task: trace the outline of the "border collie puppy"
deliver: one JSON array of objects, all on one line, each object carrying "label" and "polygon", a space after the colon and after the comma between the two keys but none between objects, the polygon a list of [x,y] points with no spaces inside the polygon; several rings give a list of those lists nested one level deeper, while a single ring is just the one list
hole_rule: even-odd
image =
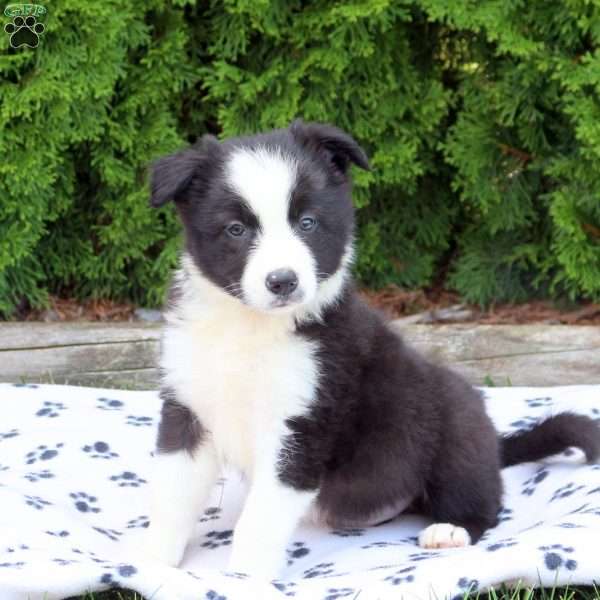
[{"label": "border collie puppy", "polygon": [[366,154],[351,136],[330,125],[294,121],[287,129],[221,141],[206,135],[198,145],[156,161],[151,177],[151,205],[158,207],[173,199],[184,227],[185,246],[171,289],[161,350],[163,408],[154,461],[153,504],[146,542],[150,554],[171,565],[179,564],[198,517],[224,464],[235,466],[249,479],[250,490],[234,533],[230,569],[263,577],[275,577],[286,559],[285,547],[301,518],[308,516],[332,527],[375,525],[414,507],[434,520],[418,537],[423,548],[458,547],[476,542],[485,530],[496,525],[502,494],[500,468],[553,455],[571,446],[582,448],[590,462],[600,454],[600,432],[593,420],[572,414],[558,414],[526,432],[501,439],[487,416],[480,393],[458,375],[419,356],[355,292],[350,273],[353,254],[354,221],[349,166],[369,169]]}]

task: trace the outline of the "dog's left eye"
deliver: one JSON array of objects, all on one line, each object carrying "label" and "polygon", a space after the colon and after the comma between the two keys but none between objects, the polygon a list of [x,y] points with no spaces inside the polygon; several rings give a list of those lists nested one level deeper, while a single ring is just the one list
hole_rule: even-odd
[{"label": "dog's left eye", "polygon": [[239,237],[243,235],[245,231],[245,228],[241,223],[237,222],[233,222],[228,226],[226,230],[227,230],[228,234],[234,237]]},{"label": "dog's left eye", "polygon": [[317,220],[312,217],[308,216],[305,216],[300,219],[299,223],[300,227],[303,231],[309,231],[313,229],[316,225],[316,221]]}]

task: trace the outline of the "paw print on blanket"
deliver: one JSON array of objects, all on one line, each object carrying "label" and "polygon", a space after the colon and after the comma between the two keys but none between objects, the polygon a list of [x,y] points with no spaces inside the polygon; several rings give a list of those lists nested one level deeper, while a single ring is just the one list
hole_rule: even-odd
[{"label": "paw print on blanket", "polygon": [[530,496],[534,494],[536,490],[538,485],[549,475],[549,470],[545,467],[539,467],[536,471],[532,477],[531,477],[523,483],[523,488],[521,492],[522,495]]},{"label": "paw print on blanket", "polygon": [[18,436],[20,433],[18,429],[12,429],[6,432],[0,432],[0,441]]},{"label": "paw print on blanket", "polygon": [[60,537],[62,538],[67,537],[70,535],[69,531],[65,530],[53,531],[47,530],[45,533],[54,537]]},{"label": "paw print on blanket", "polygon": [[131,577],[137,573],[137,569],[132,565],[125,564],[105,566],[104,569],[110,569],[111,572],[104,572],[99,581],[101,584],[108,585],[111,587],[119,587],[120,585],[118,579],[127,578]]},{"label": "paw print on blanket", "polygon": [[337,528],[339,529],[334,529],[330,531],[331,534],[340,537],[360,537],[364,535],[365,530],[361,528]]},{"label": "paw print on blanket", "polygon": [[550,501],[551,502],[569,497],[579,491],[585,489],[586,485],[581,485],[577,486],[572,482],[571,482],[557,489],[554,493]]},{"label": "paw print on blanket", "polygon": [[31,482],[38,482],[42,480],[50,479],[55,477],[54,473],[46,469],[40,471],[27,473],[22,477]]},{"label": "paw print on blanket", "polygon": [[384,580],[394,585],[399,585],[403,583],[409,583],[414,581],[414,571],[416,570],[416,566],[411,566],[405,567],[397,571],[393,574],[384,578]]},{"label": "paw print on blanket", "polygon": [[227,600],[226,596],[220,594],[214,590],[208,590],[205,596],[205,600]]},{"label": "paw print on blanket", "polygon": [[198,522],[202,523],[207,522],[213,520],[217,520],[221,517],[222,509],[219,507],[209,507],[205,509],[202,517],[199,518]]},{"label": "paw print on blanket", "polygon": [[408,555],[408,560],[411,562],[419,562],[423,560],[427,560],[434,557],[438,556],[442,553],[438,551],[430,551],[428,552],[424,551],[422,552],[412,553]]},{"label": "paw print on blanket", "polygon": [[513,518],[513,510],[502,506],[498,513],[498,523],[506,522],[512,520]]},{"label": "paw print on blanket", "polygon": [[318,577],[323,577],[334,573],[333,567],[335,563],[329,562],[327,563],[320,563],[304,571],[303,576],[306,579]]},{"label": "paw print on blanket", "polygon": [[110,450],[110,445],[103,441],[97,441],[90,445],[86,445],[81,449],[88,454],[92,458],[97,458],[104,459],[108,460],[119,456],[119,454]]},{"label": "paw print on blanket", "polygon": [[43,406],[34,414],[39,417],[44,417],[53,418],[59,416],[60,412],[66,410],[64,403],[56,402],[44,401]]},{"label": "paw print on blanket", "polygon": [[101,512],[101,509],[95,505],[97,498],[89,495],[84,492],[74,492],[69,494],[74,501],[76,507],[78,511],[85,513],[97,513]]},{"label": "paw print on blanket", "polygon": [[575,551],[573,547],[564,546],[560,544],[555,544],[547,546],[540,546],[539,548],[544,554],[544,564],[548,570],[555,571],[565,568],[570,571],[573,571],[577,569],[577,563],[573,558],[569,558],[567,555],[571,554]]},{"label": "paw print on blanket", "polygon": [[286,582],[278,581],[271,583],[275,588],[281,592],[286,596],[293,597],[297,594],[294,588],[298,587],[296,583],[292,581]]},{"label": "paw print on blanket", "polygon": [[107,529],[99,527],[94,526],[93,529],[99,533],[107,537],[113,541],[119,541],[119,537],[123,535],[122,532],[112,529]]},{"label": "paw print on blanket", "polygon": [[552,406],[554,400],[550,397],[539,397],[535,398],[525,399],[524,401],[527,405],[527,406],[531,408],[546,407]]},{"label": "paw print on blanket", "polygon": [[304,542],[297,541],[292,544],[292,546],[286,550],[287,556],[287,566],[291,566],[297,560],[304,557],[310,553],[309,549]]},{"label": "paw print on blanket", "polygon": [[132,519],[127,522],[126,527],[127,529],[142,528],[149,528],[149,517],[145,515],[141,515]]},{"label": "paw print on blanket", "polygon": [[44,460],[42,461],[50,460],[56,457],[59,453],[59,449],[65,445],[63,443],[59,443],[51,447],[44,445],[40,445],[34,450],[27,453],[25,459],[26,464],[33,464],[39,461]]},{"label": "paw print on blanket", "polygon": [[114,475],[109,478],[112,481],[117,482],[118,487],[139,487],[147,482],[146,480],[140,477],[136,473],[129,471],[124,471],[118,475]]},{"label": "paw print on blanket", "polygon": [[140,416],[128,415],[126,420],[126,424],[137,427],[152,426],[153,422],[153,418],[146,416]]},{"label": "paw print on blanket", "polygon": [[80,561],[72,559],[66,559],[58,557],[50,559],[53,560],[51,561],[61,566],[67,566],[71,564],[79,563]]},{"label": "paw print on blanket", "polygon": [[96,407],[102,410],[111,411],[119,411],[123,410],[124,403],[120,400],[107,398],[106,397],[102,397],[97,399],[98,405],[97,403]]},{"label": "paw print on blanket", "polygon": [[43,499],[38,496],[25,495],[25,503],[30,506],[38,510],[43,510],[47,506],[51,505],[52,503]]},{"label": "paw print on blanket", "polygon": [[515,539],[511,538],[505,538],[507,539],[500,540],[490,545],[486,546],[486,550],[490,552],[494,552],[499,550],[517,545],[519,543]]},{"label": "paw print on blanket", "polygon": [[452,600],[462,600],[469,595],[477,591],[479,587],[479,581],[476,579],[470,579],[467,577],[462,577],[457,581],[457,586],[461,589],[461,593],[453,597]]},{"label": "paw print on blanket", "polygon": [[233,530],[226,530],[218,531],[214,530],[207,533],[205,537],[208,538],[201,546],[211,549],[216,549],[222,546],[226,546],[232,544]]},{"label": "paw print on blanket", "polygon": [[351,588],[329,588],[325,591],[327,595],[322,600],[337,600],[341,598],[344,598],[355,595],[357,593],[355,589]]}]

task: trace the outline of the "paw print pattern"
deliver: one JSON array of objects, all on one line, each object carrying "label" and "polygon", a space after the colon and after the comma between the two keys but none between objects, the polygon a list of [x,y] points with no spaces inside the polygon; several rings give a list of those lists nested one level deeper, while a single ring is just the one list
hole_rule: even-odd
[{"label": "paw print pattern", "polygon": [[88,453],[91,458],[110,459],[117,457],[119,454],[110,450],[110,445],[103,441],[96,441],[91,445],[87,445],[82,448],[84,452]]},{"label": "paw print pattern", "polygon": [[596,487],[588,492],[587,495],[590,495],[600,493],[600,487]]},{"label": "paw print pattern", "polygon": [[70,493],[70,497],[74,500],[75,506],[78,511],[85,513],[97,513],[101,512],[101,508],[94,506],[98,499],[94,496],[91,496],[83,492],[74,492]]},{"label": "paw print pattern", "polygon": [[227,600],[226,596],[220,594],[214,590],[208,590],[205,596],[205,600]]},{"label": "paw print pattern", "polygon": [[566,498],[583,489],[587,486],[583,485],[577,486],[572,482],[571,482],[557,489],[550,500],[552,502],[557,500]]},{"label": "paw print pattern", "polygon": [[115,481],[119,487],[139,487],[142,485],[147,483],[146,479],[141,478],[136,474],[132,472],[128,471],[124,471],[118,475],[114,475],[109,478],[111,481]]},{"label": "paw print pattern", "polygon": [[517,545],[519,543],[512,538],[507,538],[486,546],[486,550],[490,552],[494,552],[504,548],[506,548]]},{"label": "paw print pattern", "polygon": [[114,411],[118,411],[123,410],[124,403],[120,400],[102,397],[97,399],[98,405],[97,403],[96,407],[102,410]]},{"label": "paw print pattern", "polygon": [[458,587],[461,589],[461,593],[453,597],[452,600],[462,600],[477,591],[479,587],[479,581],[475,579],[470,579],[466,577],[461,577],[457,583]]},{"label": "paw print pattern", "polygon": [[335,563],[329,562],[325,563],[320,563],[304,571],[303,576],[306,579],[318,577],[323,577],[334,573],[334,569],[332,569]]},{"label": "paw print pattern", "polygon": [[51,561],[61,566],[65,566],[76,563],[80,563],[79,562],[78,560],[59,558],[52,558]]},{"label": "paw print pattern", "polygon": [[45,460],[43,461],[54,459],[59,453],[59,449],[65,445],[62,443],[58,443],[53,447],[49,447],[45,445],[40,445],[34,450],[27,453],[25,459],[26,464],[33,464],[38,461]]},{"label": "paw print pattern", "polygon": [[385,548],[391,546],[397,546],[404,545],[405,541],[375,541],[360,547],[362,549],[379,548]]},{"label": "paw print pattern", "polygon": [[545,467],[539,467],[532,477],[527,480],[523,483],[523,488],[520,494],[529,496],[533,495],[536,490],[538,485],[544,480],[545,480],[549,473],[549,470]]},{"label": "paw print pattern", "polygon": [[550,397],[539,397],[535,398],[527,399],[524,400],[528,407],[533,408],[543,407],[547,407],[552,406],[554,400]]},{"label": "paw print pattern", "polygon": [[122,532],[112,529],[107,529],[99,527],[94,526],[93,529],[99,533],[105,536],[114,541],[119,541],[119,537],[122,536]]},{"label": "paw print pattern", "polygon": [[361,528],[341,528],[337,529],[331,530],[330,534],[342,537],[359,537],[364,535],[365,530]]},{"label": "paw print pattern", "polygon": [[438,556],[442,553],[435,551],[430,551],[428,552],[420,552],[409,554],[408,558],[410,562],[418,562],[429,559]]},{"label": "paw print pattern", "polygon": [[6,432],[0,432],[0,441],[18,436],[20,433],[18,429],[12,429]]},{"label": "paw print pattern", "polygon": [[513,516],[513,510],[505,507],[502,507],[498,513],[498,523],[500,523],[512,520]]},{"label": "paw print pattern", "polygon": [[137,427],[150,426],[153,424],[153,418],[146,416],[140,416],[128,415],[127,417],[126,424]]},{"label": "paw print pattern", "polygon": [[30,482],[38,482],[42,480],[54,478],[55,476],[50,470],[45,469],[40,471],[34,472],[29,472],[22,476]]},{"label": "paw print pattern", "polygon": [[277,581],[272,583],[274,587],[285,595],[285,596],[292,597],[296,595],[295,587],[298,585],[292,581],[287,582]]},{"label": "paw print pattern", "polygon": [[54,531],[47,530],[45,533],[54,537],[60,537],[62,538],[67,537],[71,534],[66,530]]},{"label": "paw print pattern", "polygon": [[553,571],[565,568],[570,571],[573,571],[577,569],[577,562],[573,559],[563,555],[574,553],[574,548],[560,545],[559,543],[547,546],[540,546],[539,548],[544,554],[544,562],[547,569]]},{"label": "paw print pattern", "polygon": [[211,549],[216,549],[222,546],[226,546],[232,543],[233,530],[224,530],[222,531],[211,531],[207,533],[205,537],[208,538],[201,546]]},{"label": "paw print pattern", "polygon": [[290,566],[297,560],[304,557],[310,553],[309,549],[304,542],[297,541],[293,543],[291,547],[286,550],[287,556],[287,565]]},{"label": "paw print pattern", "polygon": [[127,578],[131,577],[137,573],[137,569],[132,565],[125,564],[124,564],[103,567],[114,571],[104,573],[100,578],[100,583],[112,587],[118,587],[119,585],[118,578]]},{"label": "paw print pattern", "polygon": [[416,570],[416,566],[411,566],[405,567],[397,571],[393,574],[384,578],[384,581],[387,581],[393,585],[399,585],[403,583],[409,583],[414,581],[414,571]]},{"label": "paw print pattern", "polygon": [[572,529],[581,528],[585,527],[583,525],[579,525],[571,522],[564,522],[556,525],[554,526],[566,529]]},{"label": "paw print pattern", "polygon": [[36,412],[36,416],[41,417],[47,417],[51,418],[58,417],[61,411],[64,411],[66,408],[63,403],[57,402],[44,401],[43,407]]},{"label": "paw print pattern", "polygon": [[220,518],[222,510],[220,507],[208,507],[204,512],[203,516],[199,520],[200,524],[206,522],[213,520],[217,520]]},{"label": "paw print pattern", "polygon": [[128,521],[126,525],[126,529],[143,528],[147,528],[149,525],[149,517],[145,515],[142,515]]},{"label": "paw print pattern", "polygon": [[44,32],[45,27],[42,23],[38,23],[35,16],[31,15],[25,18],[18,16],[14,17],[12,22],[6,24],[4,28],[5,32],[10,35],[10,44],[12,48],[18,48],[23,46],[27,46],[31,48],[36,48],[39,43],[39,36]]},{"label": "paw print pattern", "polygon": [[30,506],[38,510],[43,510],[47,506],[51,505],[52,503],[43,499],[38,496],[25,495],[25,503]]},{"label": "paw print pattern", "polygon": [[323,600],[337,600],[340,598],[344,598],[350,596],[356,595],[356,590],[352,588],[329,588],[326,592],[327,594]]}]

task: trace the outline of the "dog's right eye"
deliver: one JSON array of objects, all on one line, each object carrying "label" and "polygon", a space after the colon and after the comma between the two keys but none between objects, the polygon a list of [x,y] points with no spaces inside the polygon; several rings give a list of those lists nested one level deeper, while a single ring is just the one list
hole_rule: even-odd
[{"label": "dog's right eye", "polygon": [[245,231],[245,227],[241,223],[237,222],[232,222],[234,223],[229,224],[226,229],[227,233],[233,237],[239,237],[243,235]]}]

